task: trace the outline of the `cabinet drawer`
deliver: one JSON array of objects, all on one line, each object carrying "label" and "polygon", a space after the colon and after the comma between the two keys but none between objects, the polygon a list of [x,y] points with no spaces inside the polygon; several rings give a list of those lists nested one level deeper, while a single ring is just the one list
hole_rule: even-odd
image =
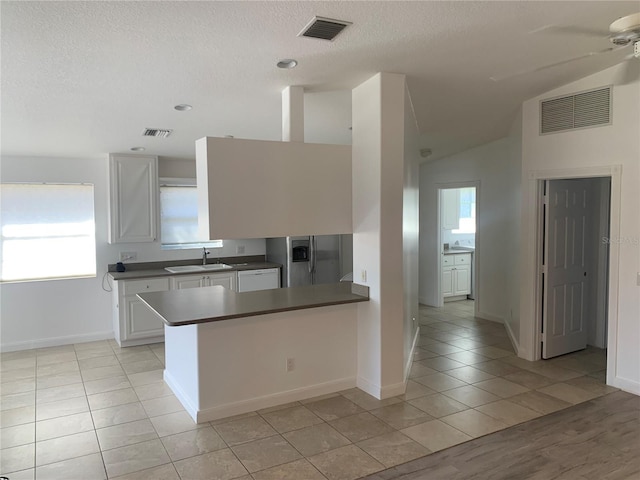
[{"label": "cabinet drawer", "polygon": [[442,266],[450,266],[454,265],[454,258],[453,260],[454,255],[443,255]]},{"label": "cabinet drawer", "polygon": [[138,280],[133,280],[125,281],[123,287],[123,292],[125,296],[134,295],[139,293],[148,292],[164,291],[169,290],[169,278],[152,278],[154,279]]},{"label": "cabinet drawer", "polygon": [[471,263],[471,254],[457,254],[452,256],[454,256],[454,265],[470,265]]}]

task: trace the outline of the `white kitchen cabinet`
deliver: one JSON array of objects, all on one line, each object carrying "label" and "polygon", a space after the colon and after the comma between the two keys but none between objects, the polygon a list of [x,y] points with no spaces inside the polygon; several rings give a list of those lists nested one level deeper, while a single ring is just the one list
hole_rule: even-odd
[{"label": "white kitchen cabinet", "polygon": [[443,267],[442,272],[442,291],[443,297],[453,296],[453,267]]},{"label": "white kitchen cabinet", "polygon": [[442,229],[451,230],[459,228],[460,216],[460,195],[458,189],[445,189],[441,191],[441,210],[442,214],[441,221],[441,225]]},{"label": "white kitchen cabinet", "polygon": [[471,254],[467,253],[463,254],[452,254],[443,256],[443,262],[441,278],[441,285],[443,297],[465,296],[471,294]]},{"label": "white kitchen cabinet", "polygon": [[196,288],[209,286],[220,285],[237,292],[237,272],[225,272],[223,273],[204,274],[192,275],[185,275],[175,276],[171,278],[171,289],[175,289]]},{"label": "white kitchen cabinet", "polygon": [[157,214],[158,194],[157,157],[151,156],[116,154],[111,154],[109,158],[109,177],[110,187],[109,210],[109,243],[154,242],[157,237]]},{"label": "white kitchen cabinet", "polygon": [[149,278],[151,279],[118,281],[114,282],[113,299],[114,305],[113,312],[113,319],[115,339],[120,346],[130,346],[160,342],[164,341],[164,322],[155,314],[137,297],[137,293],[169,291],[169,278]]}]

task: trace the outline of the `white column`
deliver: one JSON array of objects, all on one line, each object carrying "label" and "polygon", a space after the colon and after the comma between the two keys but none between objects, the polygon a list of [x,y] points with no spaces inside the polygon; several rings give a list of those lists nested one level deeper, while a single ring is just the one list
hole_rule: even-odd
[{"label": "white column", "polygon": [[297,86],[288,86],[282,92],[282,141],[304,142],[304,91],[303,87]]},{"label": "white column", "polygon": [[370,301],[358,306],[358,387],[379,398],[387,398],[404,392],[403,359],[403,319],[404,315],[403,282],[403,216],[405,76],[399,74],[379,73],[354,89],[352,96],[352,165],[354,281],[368,285],[370,289]]}]

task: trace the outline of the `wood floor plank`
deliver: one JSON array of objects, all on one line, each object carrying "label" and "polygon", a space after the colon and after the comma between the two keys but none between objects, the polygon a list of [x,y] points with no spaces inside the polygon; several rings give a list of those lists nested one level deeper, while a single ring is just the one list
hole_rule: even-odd
[{"label": "wood floor plank", "polygon": [[546,480],[621,479],[640,478],[640,397],[624,392],[618,391],[604,396],[441,451],[364,478],[368,480],[500,480],[515,479]]}]

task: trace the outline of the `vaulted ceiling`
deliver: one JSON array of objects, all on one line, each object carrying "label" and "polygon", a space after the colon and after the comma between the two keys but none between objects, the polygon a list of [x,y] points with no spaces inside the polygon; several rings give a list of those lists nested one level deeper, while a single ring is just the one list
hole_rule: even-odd
[{"label": "vaulted ceiling", "polygon": [[[305,141],[350,144],[351,100],[350,90],[380,70],[406,74],[422,142],[437,158],[505,136],[522,100],[624,61],[629,49],[591,56],[536,72],[520,73],[611,47],[605,33],[613,20],[640,10],[640,2],[606,1],[519,1],[471,2],[461,1],[249,2],[241,1],[181,2],[19,2],[1,1],[1,62],[2,154],[81,157],[145,147],[145,153],[193,159],[195,140],[206,135],[275,140],[281,139],[281,90],[290,84],[305,87]],[[332,42],[296,36],[314,15],[345,20],[353,23]],[[140,136],[145,127],[174,129],[170,138],[149,138]],[[277,69],[277,60],[294,57],[300,64],[293,70]],[[194,106],[190,112],[178,112],[172,107],[184,103]]]}]

